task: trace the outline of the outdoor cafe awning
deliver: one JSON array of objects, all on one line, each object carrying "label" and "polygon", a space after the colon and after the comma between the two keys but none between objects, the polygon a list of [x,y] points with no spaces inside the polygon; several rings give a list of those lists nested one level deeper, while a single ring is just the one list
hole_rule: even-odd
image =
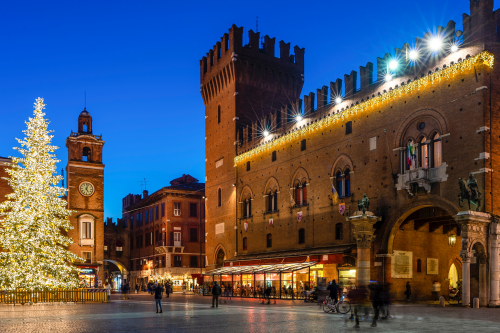
[{"label": "outdoor cafe awning", "polygon": [[207,272],[206,275],[220,275],[243,274],[253,274],[272,273],[291,272],[304,269],[316,265],[316,262],[305,262],[301,263],[280,264],[268,265],[262,265],[244,266],[224,267]]}]

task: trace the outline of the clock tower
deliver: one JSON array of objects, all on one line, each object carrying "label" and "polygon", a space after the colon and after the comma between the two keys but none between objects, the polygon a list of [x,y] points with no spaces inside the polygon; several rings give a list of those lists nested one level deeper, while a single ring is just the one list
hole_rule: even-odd
[{"label": "clock tower", "polygon": [[99,280],[103,281],[104,235],[104,206],[103,202],[104,186],[104,165],[102,161],[102,151],[104,143],[101,135],[93,135],[92,118],[89,112],[85,108],[78,117],[78,132],[72,132],[65,143],[68,150],[68,163],[66,168],[68,192],[67,191],[68,208],[76,212],[71,215],[70,220],[74,228],[68,232],[68,236],[72,238],[74,242],[68,249],[86,260],[84,263],[76,263],[84,270],[80,277],[89,286],[95,287]]}]

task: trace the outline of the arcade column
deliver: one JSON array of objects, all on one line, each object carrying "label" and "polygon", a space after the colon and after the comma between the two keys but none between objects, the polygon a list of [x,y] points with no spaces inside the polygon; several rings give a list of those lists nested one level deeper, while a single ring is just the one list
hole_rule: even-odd
[{"label": "arcade column", "polygon": [[499,288],[500,280],[499,282],[500,268],[500,258],[499,254],[500,248],[500,227],[498,224],[498,220],[495,218],[493,222],[491,222],[489,231],[490,251],[489,260],[490,258],[490,294],[489,307],[495,307],[500,305],[500,292]]}]

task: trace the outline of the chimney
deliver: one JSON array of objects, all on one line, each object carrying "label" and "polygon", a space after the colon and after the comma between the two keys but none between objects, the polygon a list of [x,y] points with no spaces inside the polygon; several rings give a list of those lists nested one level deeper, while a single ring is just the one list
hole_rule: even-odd
[{"label": "chimney", "polygon": [[148,196],[148,190],[143,190],[143,199],[146,199]]}]

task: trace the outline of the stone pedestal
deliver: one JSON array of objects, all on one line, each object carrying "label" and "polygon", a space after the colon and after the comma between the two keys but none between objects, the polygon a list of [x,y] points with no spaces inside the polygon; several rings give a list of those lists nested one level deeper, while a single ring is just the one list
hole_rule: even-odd
[{"label": "stone pedestal", "polygon": [[374,216],[372,212],[366,212],[358,211],[352,216],[345,219],[351,223],[352,233],[357,245],[357,287],[368,286],[370,279],[370,253],[371,243],[374,239],[374,231],[373,226],[376,222],[381,220],[381,217]]},{"label": "stone pedestal", "polygon": [[490,261],[490,293],[489,306],[495,307],[500,305],[499,274],[500,276],[500,258],[499,254],[500,248],[500,225],[498,224],[498,220],[494,219],[494,220],[490,225],[490,233],[489,237],[490,245],[489,255]]},{"label": "stone pedestal", "polygon": [[[460,253],[462,260],[462,306],[471,306],[470,291],[470,266],[472,257],[476,257],[476,261],[479,266],[479,293],[481,306],[486,306],[488,302],[488,296],[487,292],[488,286],[488,277],[486,273],[486,262],[488,258],[487,251],[488,253],[487,243],[488,229],[491,222],[491,215],[486,213],[473,211],[461,211],[454,217],[456,221],[460,226],[461,230],[462,241]],[[482,252],[476,251],[475,248],[481,249]]]}]

